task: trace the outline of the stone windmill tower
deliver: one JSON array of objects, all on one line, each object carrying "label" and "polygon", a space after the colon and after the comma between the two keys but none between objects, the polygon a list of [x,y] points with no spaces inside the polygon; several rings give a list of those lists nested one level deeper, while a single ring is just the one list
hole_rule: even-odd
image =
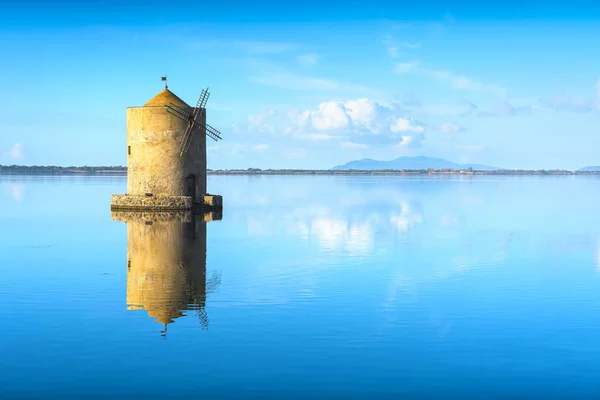
[{"label": "stone windmill tower", "polygon": [[222,197],[207,194],[207,176],[206,137],[220,141],[220,132],[206,123],[206,103],[210,94],[208,89],[203,89],[195,108],[190,106],[168,89],[164,76],[165,88],[142,107],[127,107],[127,195],[113,195],[111,199],[111,210],[205,210],[222,208]]}]

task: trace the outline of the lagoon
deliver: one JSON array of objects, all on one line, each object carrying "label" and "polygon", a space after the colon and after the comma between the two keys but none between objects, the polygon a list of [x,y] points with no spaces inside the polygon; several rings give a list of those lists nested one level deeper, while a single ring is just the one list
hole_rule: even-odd
[{"label": "lagoon", "polygon": [[598,398],[600,385],[600,176],[535,176],[246,176],[208,176],[209,192],[223,195],[223,219],[205,222],[203,218],[150,220],[114,217],[110,211],[110,194],[125,192],[126,177],[0,176],[0,310],[1,330],[0,394],[2,398],[178,398],[190,396],[209,398],[461,398]]}]

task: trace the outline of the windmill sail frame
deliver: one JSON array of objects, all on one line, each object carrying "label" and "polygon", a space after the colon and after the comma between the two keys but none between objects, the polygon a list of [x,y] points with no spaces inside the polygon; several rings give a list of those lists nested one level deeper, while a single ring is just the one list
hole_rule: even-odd
[{"label": "windmill sail frame", "polygon": [[187,152],[191,144],[193,138],[196,133],[203,130],[208,137],[216,141],[222,140],[220,132],[216,129],[209,125],[203,120],[206,110],[206,104],[210,95],[209,89],[207,88],[202,90],[198,100],[194,108],[181,107],[172,103],[166,106],[169,113],[174,116],[188,123],[187,127],[182,140],[180,148],[180,156],[184,156]]}]

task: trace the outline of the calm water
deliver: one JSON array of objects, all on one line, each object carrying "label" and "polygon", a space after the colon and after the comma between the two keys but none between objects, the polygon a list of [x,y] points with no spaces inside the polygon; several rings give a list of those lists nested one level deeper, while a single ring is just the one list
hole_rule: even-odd
[{"label": "calm water", "polygon": [[126,192],[126,178],[18,177],[0,177],[0,398],[9,398],[333,398],[587,398],[600,397],[600,181],[594,177],[543,178],[450,178],[446,179],[385,177],[235,176],[209,177],[209,191],[224,195],[223,219],[206,223],[200,218],[110,216],[110,194]]}]

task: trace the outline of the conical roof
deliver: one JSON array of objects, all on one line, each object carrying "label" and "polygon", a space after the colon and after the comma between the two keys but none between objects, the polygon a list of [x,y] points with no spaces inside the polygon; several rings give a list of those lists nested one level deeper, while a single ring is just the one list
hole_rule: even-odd
[{"label": "conical roof", "polygon": [[184,315],[181,311],[177,310],[165,309],[158,309],[154,310],[147,310],[148,315],[156,321],[165,324],[173,323],[175,319],[176,319]]},{"label": "conical roof", "polygon": [[168,89],[166,88],[159,93],[144,105],[144,107],[158,107],[165,106],[171,104],[182,107],[191,107]]}]

